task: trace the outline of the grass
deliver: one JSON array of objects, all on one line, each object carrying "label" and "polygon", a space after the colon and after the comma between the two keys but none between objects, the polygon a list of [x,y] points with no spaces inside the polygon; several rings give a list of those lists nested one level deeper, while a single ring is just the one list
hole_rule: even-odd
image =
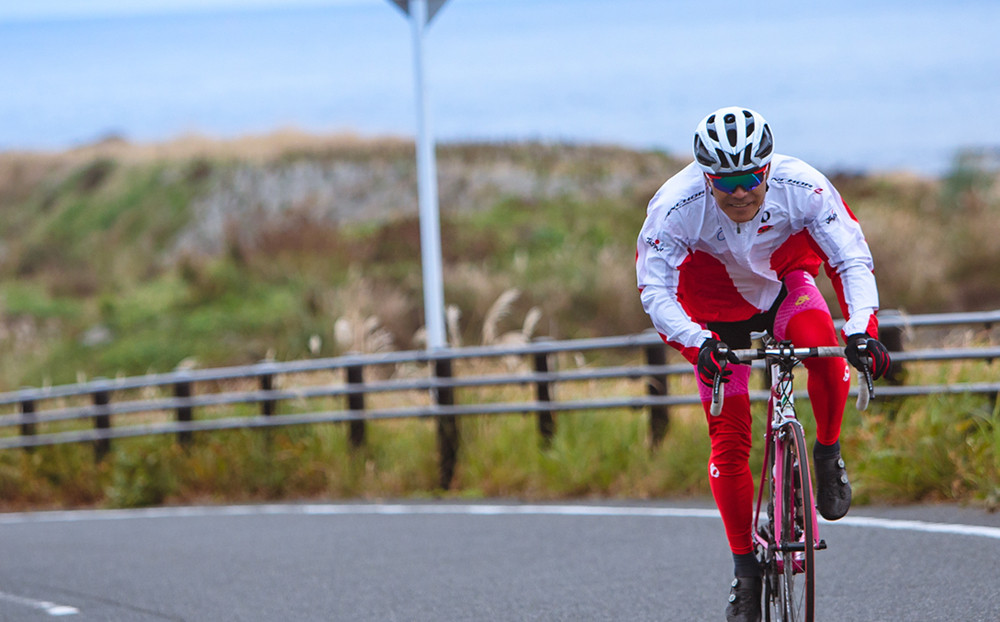
[{"label": "grass", "polygon": [[[651,447],[648,413],[633,410],[583,411],[556,414],[556,433],[549,444],[542,442],[534,415],[471,416],[460,419],[460,448],[455,476],[449,491],[439,490],[435,422],[425,419],[368,421],[364,446],[352,448],[345,424],[323,424],[257,431],[246,430],[198,433],[190,445],[181,446],[171,435],[115,440],[110,454],[99,463],[87,443],[0,452],[0,495],[5,509],[87,506],[128,507],[163,504],[250,502],[293,499],[490,498],[500,497],[533,500],[588,498],[642,499],[709,496],[707,466],[709,443],[703,413],[696,407],[674,407],[668,433],[659,446]],[[960,502],[995,509],[1000,505],[1000,408],[986,396],[953,395],[878,402],[864,415],[847,406],[841,440],[854,485],[856,503]],[[570,383],[556,387],[561,400],[634,392],[639,384],[628,380],[602,383]],[[462,402],[528,399],[518,387],[459,391]],[[755,480],[762,460],[763,404],[755,404],[755,446],[750,458]],[[334,399],[318,403],[285,404],[282,413],[344,407]],[[381,408],[413,403],[408,394],[383,394],[368,407]],[[970,380],[990,376],[992,364],[966,366],[961,373]],[[248,406],[237,411],[201,409],[196,418],[253,414]],[[799,401],[799,414],[810,439],[814,428],[808,400]],[[913,369],[914,382],[928,383],[943,370]],[[502,371],[478,368],[479,374]]]},{"label": "grass", "polygon": [[972,500],[996,509],[1000,500],[1000,447],[997,443],[1000,420],[995,404],[983,396],[935,396],[918,400],[911,397],[892,407],[891,413],[881,412],[865,420],[853,438],[862,473],[867,476],[862,489],[861,501],[897,501],[903,499],[950,501]]},{"label": "grass", "polygon": [[[208,367],[421,346],[422,305],[412,146],[404,142],[282,135],[217,144],[191,137],[165,145],[102,144],[62,154],[0,154],[0,206],[5,216],[0,259],[0,390],[171,370],[180,364]],[[451,307],[450,338],[465,345],[538,337],[569,338],[634,333],[649,327],[634,290],[634,242],[649,196],[684,163],[665,154],[594,146],[466,144],[439,148],[446,303]],[[311,426],[266,433],[224,432],[200,435],[189,449],[166,437],[116,441],[111,455],[98,465],[86,445],[0,453],[0,497],[7,506],[135,505],[223,500],[385,497],[437,494],[436,434],[430,421],[372,422],[366,447],[352,451],[342,425]],[[540,446],[533,416],[465,418],[454,495],[547,498],[599,496],[630,498],[708,494],[705,473],[709,442],[698,410],[676,408],[663,446],[650,450],[646,415],[629,411],[561,413],[551,446]],[[875,257],[883,306],[913,313],[990,308],[1000,304],[1000,197],[995,173],[961,159],[947,178],[833,176],[864,228]],[[955,500],[998,505],[1000,434],[995,403],[975,396],[894,401],[865,417],[847,416],[844,440],[859,501]],[[910,383],[995,378],[992,370],[958,365],[929,369],[913,366]],[[273,190],[306,169],[354,180],[333,194],[325,187]],[[558,387],[566,400],[590,386]]]}]

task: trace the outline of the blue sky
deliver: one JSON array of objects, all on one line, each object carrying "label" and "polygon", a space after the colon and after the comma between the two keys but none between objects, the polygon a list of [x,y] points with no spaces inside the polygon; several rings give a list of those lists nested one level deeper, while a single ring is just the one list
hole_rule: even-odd
[{"label": "blue sky", "polygon": [[[1000,14],[997,0],[954,0],[948,4],[926,0],[769,0],[766,11],[747,15],[744,0],[715,0],[709,16],[699,3],[650,0],[450,0],[427,37],[428,77],[434,131],[441,140],[582,140],[687,152],[692,125],[721,104],[758,108],[781,133],[784,151],[832,168],[878,167],[941,171],[959,148],[1000,147],[1000,116],[986,114],[1000,99],[1000,48],[992,44]],[[113,135],[136,141],[166,140],[188,132],[226,138],[290,127],[319,132],[351,131],[366,135],[411,135],[414,123],[410,29],[388,0],[0,0],[0,75],[5,75],[5,96],[0,99],[0,149],[61,149]]]},{"label": "blue sky", "polygon": [[0,20],[47,18],[55,18],[100,17],[109,16],[237,9],[256,9],[273,7],[308,6],[331,6],[351,4],[373,4],[389,0],[21,0],[7,0],[0,3]]}]

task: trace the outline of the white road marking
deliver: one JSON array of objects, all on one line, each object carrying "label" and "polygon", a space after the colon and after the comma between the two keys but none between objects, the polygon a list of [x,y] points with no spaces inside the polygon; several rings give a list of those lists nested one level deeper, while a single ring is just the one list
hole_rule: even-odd
[{"label": "white road marking", "polygon": [[[280,515],[469,515],[492,516],[519,515],[602,517],[614,516],[625,517],[702,518],[719,519],[718,510],[703,508],[677,508],[646,506],[479,504],[420,504],[348,503],[344,504],[274,504],[260,505],[167,507],[123,510],[78,510],[12,513],[0,514],[0,526],[30,523],[58,523],[160,518]],[[1000,527],[856,516],[850,516],[833,523],[822,521],[825,525],[835,525],[981,537],[1000,540]]]},{"label": "white road marking", "polygon": [[32,599],[3,592],[0,592],[0,600],[9,602],[33,609],[42,610],[51,616],[59,616],[74,615],[79,613],[79,609],[71,606],[57,604],[46,601]]},{"label": "white road marking", "polygon": [[985,526],[959,524],[937,523],[915,520],[889,519],[870,517],[845,517],[835,523],[851,526],[934,533],[975,536],[1000,539],[1000,528]]}]

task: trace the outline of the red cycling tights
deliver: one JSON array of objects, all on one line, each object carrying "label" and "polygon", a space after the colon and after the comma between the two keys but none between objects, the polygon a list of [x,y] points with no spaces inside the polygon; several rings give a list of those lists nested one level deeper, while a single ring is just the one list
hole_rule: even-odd
[{"label": "red cycling tights", "polygon": [[[711,455],[709,463],[710,486],[722,518],[732,552],[739,554],[752,552],[751,528],[754,485],[748,462],[751,444],[751,418],[748,392],[749,366],[732,366],[733,373],[725,387],[725,400],[721,414],[716,418],[709,414],[711,390],[698,383],[707,419],[711,445]],[[821,295],[808,275],[798,272],[799,278],[785,278],[789,293],[779,308],[775,319],[774,334],[778,340],[790,339],[795,345],[804,347],[837,345],[837,337],[829,311]],[[808,377],[807,387],[816,422],[818,441],[824,444],[831,444],[838,440],[849,386],[849,368],[842,358],[817,358],[805,361]]]}]

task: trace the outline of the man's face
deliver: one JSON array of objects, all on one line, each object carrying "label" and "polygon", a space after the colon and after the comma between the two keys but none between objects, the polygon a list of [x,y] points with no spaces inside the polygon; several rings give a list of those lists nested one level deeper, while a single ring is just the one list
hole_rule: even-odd
[{"label": "man's face", "polygon": [[767,189],[766,181],[748,191],[744,185],[738,186],[730,193],[718,188],[712,183],[712,179],[706,175],[706,182],[720,208],[731,220],[738,223],[747,222],[753,219],[761,207],[763,203]]}]

